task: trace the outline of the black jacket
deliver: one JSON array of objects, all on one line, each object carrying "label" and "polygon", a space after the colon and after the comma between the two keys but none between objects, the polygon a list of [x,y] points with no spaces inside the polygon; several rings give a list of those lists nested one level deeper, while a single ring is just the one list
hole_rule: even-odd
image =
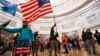
[{"label": "black jacket", "polygon": [[93,39],[93,33],[91,32],[86,32],[86,39]]},{"label": "black jacket", "polygon": [[86,33],[84,32],[82,32],[82,36],[80,37],[82,37],[82,41],[86,41]]},{"label": "black jacket", "polygon": [[54,32],[55,34],[54,29],[54,25],[51,29],[50,34],[50,40],[57,40],[58,35],[57,31],[55,35]]},{"label": "black jacket", "polygon": [[97,40],[97,43],[100,44],[100,33],[98,32],[99,33],[95,33],[94,36]]}]

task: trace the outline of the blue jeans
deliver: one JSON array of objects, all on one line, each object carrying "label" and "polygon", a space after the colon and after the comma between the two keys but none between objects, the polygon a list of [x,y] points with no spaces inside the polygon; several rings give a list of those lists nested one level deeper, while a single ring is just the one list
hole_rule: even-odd
[{"label": "blue jeans", "polygon": [[71,46],[69,42],[67,45],[68,50],[71,51]]},{"label": "blue jeans", "polygon": [[85,41],[84,42],[85,51],[88,51],[88,43],[89,42]]}]

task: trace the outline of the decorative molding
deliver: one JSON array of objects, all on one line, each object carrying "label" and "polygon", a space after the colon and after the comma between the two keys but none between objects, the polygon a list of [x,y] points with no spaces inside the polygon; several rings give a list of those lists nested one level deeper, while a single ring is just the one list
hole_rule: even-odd
[{"label": "decorative molding", "polygon": [[[53,15],[56,17],[59,17],[68,15],[82,8],[91,2],[93,0],[88,0],[84,2],[84,3],[77,7],[69,11],[62,14],[57,15]],[[41,18],[53,18],[53,16],[44,16],[44,17]],[[59,6],[59,5],[58,4],[58,6]]]},{"label": "decorative molding", "polygon": [[67,23],[62,25],[62,28],[65,29],[71,28],[75,27],[75,22],[70,22],[72,23]]}]

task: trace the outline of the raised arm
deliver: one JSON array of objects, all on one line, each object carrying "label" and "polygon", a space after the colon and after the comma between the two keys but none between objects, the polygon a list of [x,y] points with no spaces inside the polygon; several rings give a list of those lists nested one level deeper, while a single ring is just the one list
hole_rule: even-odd
[{"label": "raised arm", "polygon": [[51,33],[54,33],[54,27],[56,26],[56,22],[52,27],[51,29]]},{"label": "raised arm", "polygon": [[8,32],[13,33],[20,32],[22,28],[16,28],[12,29],[6,28],[4,28],[2,29]]},{"label": "raised arm", "polygon": [[56,27],[56,22],[52,27],[51,29],[54,29],[55,25]]}]

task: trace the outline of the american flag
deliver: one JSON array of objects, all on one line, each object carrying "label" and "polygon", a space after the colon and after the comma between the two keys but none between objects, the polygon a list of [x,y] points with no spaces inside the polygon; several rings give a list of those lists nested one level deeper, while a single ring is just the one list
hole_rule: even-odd
[{"label": "american flag", "polygon": [[22,15],[23,13],[24,21],[25,19],[27,23],[33,22],[35,20],[40,17],[45,15],[49,13],[52,13],[53,12],[52,9],[50,2],[50,0],[29,0],[31,1],[26,2],[28,3],[20,4]]}]

